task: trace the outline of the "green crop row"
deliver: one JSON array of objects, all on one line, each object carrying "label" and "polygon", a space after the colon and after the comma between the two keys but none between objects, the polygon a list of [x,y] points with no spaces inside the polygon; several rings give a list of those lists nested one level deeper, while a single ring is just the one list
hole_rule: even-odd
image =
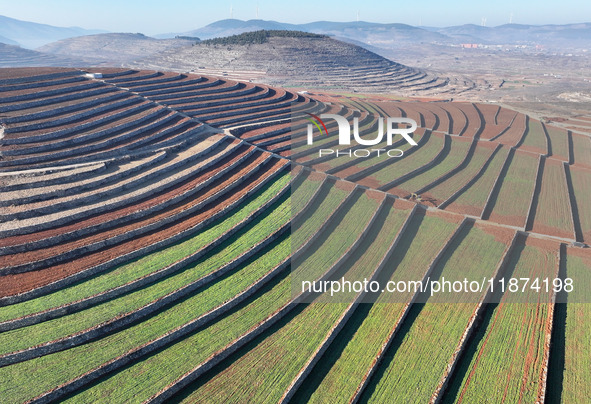
[{"label": "green crop row", "polygon": [[[315,370],[315,379],[318,383],[311,382],[302,392],[311,403],[342,402],[349,402],[364,377],[373,365],[376,358],[401,317],[406,306],[404,302],[410,299],[411,293],[401,293],[394,297],[382,293],[370,308],[364,305],[358,308],[344,331],[342,331]],[[440,218],[416,214],[411,220],[383,270],[382,279],[396,282],[405,280],[421,278],[438,251],[457,225]]]},{"label": "green crop row", "polygon": [[504,223],[508,223],[514,225],[525,225],[526,219],[531,202],[532,194],[535,186],[537,169],[539,163],[538,156],[533,154],[516,152],[513,157],[511,164],[504,178],[491,214],[497,218],[502,219]]},{"label": "green crop row", "polygon": [[574,233],[571,206],[569,200],[569,192],[566,181],[565,169],[562,163],[555,160],[547,159],[545,163],[538,203],[533,229],[542,233],[552,232],[552,234],[559,233],[566,237],[573,238]]},{"label": "green crop row", "polygon": [[532,150],[541,154],[546,154],[548,150],[546,138],[544,130],[541,121],[530,118],[527,125],[525,137],[523,144],[525,146]]},{"label": "green crop row", "polygon": [[460,140],[452,137],[451,148],[448,155],[441,161],[430,168],[426,171],[415,176],[396,186],[396,187],[412,192],[417,191],[431,183],[443,175],[449,172],[461,164],[470,149],[471,142]]},{"label": "green crop row", "polygon": [[345,199],[349,192],[337,187],[333,181],[324,183],[318,192],[319,194],[314,203],[296,222],[292,222],[292,250],[296,251],[311,237],[318,232],[320,225],[325,222]]},{"label": "green crop row", "polygon": [[488,196],[494,185],[496,180],[500,174],[501,169],[506,158],[509,150],[508,148],[502,148],[493,158],[488,166],[479,178],[467,189],[458,196],[448,207],[451,210],[471,214],[477,216],[481,215],[487,201]]},{"label": "green crop row", "polygon": [[591,212],[589,211],[591,206],[591,171],[582,169],[575,166],[570,166],[569,168],[574,192],[574,196],[579,212],[579,220],[584,239],[587,242],[591,241]]},{"label": "green crop row", "polygon": [[300,178],[295,178],[291,186],[291,199],[292,217],[305,207],[313,196],[318,190],[325,177],[323,176],[318,176],[310,175],[310,173],[303,173]]},{"label": "green crop row", "polygon": [[403,157],[402,159],[390,158],[393,162],[380,170],[372,174],[372,177],[376,179],[382,186],[420,167],[434,159],[444,146],[444,138],[439,135],[431,134],[426,144],[407,157]]},{"label": "green crop row", "polygon": [[[348,306],[346,304],[331,302],[327,304],[316,302],[309,305],[284,326],[269,335],[242,357],[233,362],[231,367],[221,372],[204,385],[188,394],[186,400],[190,402],[198,399],[207,402],[226,402],[234,400],[241,402],[277,402],[298,372],[306,363]],[[358,249],[359,253],[353,255],[343,269],[343,277],[352,282],[370,277],[409,212],[396,210],[392,207],[381,211],[369,232]],[[344,244],[352,244],[353,240],[344,243],[340,240],[355,223],[358,214],[357,210],[368,206],[369,201],[362,196],[351,209],[339,227],[331,234],[338,234],[329,238],[321,248],[338,248]],[[336,259],[323,254],[312,254],[316,267],[325,268]],[[347,296],[351,302],[356,293]],[[354,231],[358,235],[362,228],[358,227]],[[337,300],[343,301],[344,295]]]},{"label": "green crop row", "polygon": [[339,318],[348,307],[347,303],[312,303],[285,325],[257,343],[247,347],[246,354],[232,362],[231,366],[223,370],[205,384],[196,388],[190,392],[185,392],[186,396],[182,402],[198,402],[219,403],[228,402],[277,403],[293,379],[318,347]]},{"label": "green crop row", "polygon": [[256,219],[252,224],[239,231],[219,246],[215,248],[205,257],[181,270],[146,287],[81,311],[41,323],[5,332],[0,335],[0,353],[2,354],[24,349],[80,332],[107,321],[132,312],[165,296],[211,273],[245,253],[249,249],[262,242],[280,227],[289,222],[291,212],[289,199],[287,195],[280,200],[265,214]]},{"label": "green crop row", "polygon": [[[456,385],[459,381],[460,386],[452,386],[448,401],[461,402],[522,402],[533,403],[537,401],[545,351],[547,331],[550,327],[553,318],[549,315],[550,297],[543,289],[539,294],[531,289],[527,288],[524,292],[512,293],[506,291],[499,304],[493,306],[485,316],[483,325],[467,349],[468,355],[465,362],[460,365]],[[506,276],[516,278],[528,277],[532,279],[546,277],[553,279],[557,274],[556,252],[520,243],[509,261]]]},{"label": "green crop row", "polygon": [[[368,402],[394,402],[398,403],[419,402],[429,402],[447,368],[465,330],[477,306],[476,303],[460,302],[465,294],[441,293],[427,299],[427,303],[414,305],[407,317],[413,320],[407,324],[403,324],[393,341],[383,363],[365,392]],[[453,241],[432,273],[431,279],[463,280],[465,278],[480,282],[484,276],[491,277],[506,247],[493,236],[476,227],[466,226]],[[473,295],[469,300],[476,300]]]},{"label": "green crop row", "polygon": [[494,149],[487,147],[479,147],[477,146],[468,164],[460,171],[443,182],[428,190],[431,195],[442,202],[446,200],[454,193],[466,184],[479,172],[491,155]]},{"label": "green crop row", "polygon": [[336,220],[330,223],[323,233],[302,256],[292,262],[292,275],[297,285],[300,280],[312,280],[316,279],[329,268],[325,263],[330,262],[336,262],[353,244],[360,235],[370,219],[377,206],[377,200],[368,197],[366,193],[362,193],[357,199],[352,199],[346,203],[351,206],[345,206],[346,212],[341,220]]},{"label": "green crop row", "polygon": [[[257,256],[243,264],[240,268],[207,287],[174,305],[163,310],[156,315],[116,333],[77,347],[6,367],[0,369],[0,390],[4,392],[4,398],[9,402],[22,402],[55,387],[142,345],[158,338],[166,333],[195,319],[227,301],[246,289],[290,255],[290,239],[285,237],[281,241],[268,247]],[[239,322],[235,320],[236,326],[245,322],[248,329],[275,309],[264,310],[260,308],[243,312]],[[225,329],[201,348],[214,349],[217,343],[223,343],[224,339],[238,336]],[[282,288],[283,302],[289,298],[289,289]],[[215,324],[208,331],[217,330],[220,324]],[[172,357],[179,358],[186,356],[179,354]],[[238,334],[244,332],[244,328],[239,328]],[[135,386],[132,381],[126,388]],[[30,387],[22,389],[23,384]],[[176,362],[170,362],[176,366]]]},{"label": "green crop row", "polygon": [[[108,395],[116,401],[140,402],[157,392],[242,334],[289,301],[291,295],[290,278],[285,278],[273,288],[265,291],[248,305],[223,319],[133,366],[105,379],[78,395],[72,398],[73,402],[87,402]],[[361,198],[348,213],[349,219],[342,222],[325,242],[328,250],[338,251],[336,257],[327,257],[319,253],[311,255],[323,257],[313,261],[324,272],[343,252],[342,238],[337,233],[345,234],[360,233],[359,222],[363,227],[363,221],[350,219],[359,215],[358,209],[367,209],[367,198]],[[338,317],[342,309],[335,311],[336,304],[328,304],[323,312],[333,320],[318,315],[318,335],[324,335]],[[296,341],[297,347],[285,350],[305,361],[308,356],[302,355],[301,341]],[[313,341],[311,333],[308,329],[309,324],[304,324],[302,329],[307,330],[306,342]],[[250,371],[251,376],[263,377],[264,373]],[[233,362],[232,373],[238,372],[239,365]],[[308,307],[320,307],[320,305],[311,305]],[[239,379],[240,384],[247,379]],[[354,240],[348,240],[349,246]],[[340,305],[344,309],[345,305]],[[323,326],[325,330],[322,334]]]},{"label": "green crop row", "polygon": [[[576,255],[569,250],[566,259],[566,275],[574,280],[575,287],[573,293],[569,294],[566,306],[566,317],[563,321],[564,333],[564,369],[549,369],[556,372],[563,371],[563,378],[559,382],[551,379],[547,383],[560,383],[562,390],[561,397],[554,397],[556,402],[560,401],[564,403],[580,403],[591,402],[591,306],[589,296],[589,286],[591,282],[591,256],[585,257]],[[561,340],[554,343],[561,344]]]},{"label": "green crop row", "polygon": [[548,133],[551,142],[552,152],[552,156],[560,159],[564,161],[569,161],[569,146],[568,135],[566,131],[555,127],[546,125],[546,129]]},{"label": "green crop row", "polygon": [[[388,250],[402,226],[409,213],[408,209],[399,209],[393,202],[393,200],[388,200],[378,214],[373,225],[367,234],[363,237],[359,246],[349,258],[343,270],[347,269],[347,276],[345,279],[352,282],[365,278],[369,279],[372,272],[376,269]],[[318,298],[321,302],[325,299],[329,301],[342,300],[341,298],[335,299],[327,294],[325,294]]]},{"label": "green crop row", "polygon": [[125,264],[119,265],[111,270],[83,282],[59,290],[47,295],[5,307],[0,307],[0,321],[16,318],[73,302],[122,285],[159,270],[203,248],[250,216],[261,206],[289,184],[289,174],[283,174],[255,194],[240,207],[218,221],[188,238],[168,247],[159,250]]}]

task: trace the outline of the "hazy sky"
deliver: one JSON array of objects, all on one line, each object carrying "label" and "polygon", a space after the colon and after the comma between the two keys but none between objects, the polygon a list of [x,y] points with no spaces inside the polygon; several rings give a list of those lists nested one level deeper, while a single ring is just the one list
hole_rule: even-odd
[{"label": "hazy sky", "polygon": [[412,0],[402,1],[370,0],[354,1],[332,0],[323,1],[313,0],[286,1],[258,0],[112,0],[0,0],[0,14],[13,18],[59,26],[79,26],[86,28],[125,32],[140,32],[150,35],[169,32],[183,32],[198,28],[221,19],[230,18],[232,8],[234,18],[246,20],[256,18],[257,3],[260,19],[294,23],[302,23],[322,20],[339,21],[355,21],[358,13],[361,20],[366,21],[388,23],[395,22],[413,25],[446,26],[469,23],[478,24],[485,18],[487,27],[508,23],[511,15],[514,23],[535,24],[559,24],[591,21],[591,0],[573,0],[551,1],[529,0],[525,1],[511,0],[478,1],[472,0]]}]

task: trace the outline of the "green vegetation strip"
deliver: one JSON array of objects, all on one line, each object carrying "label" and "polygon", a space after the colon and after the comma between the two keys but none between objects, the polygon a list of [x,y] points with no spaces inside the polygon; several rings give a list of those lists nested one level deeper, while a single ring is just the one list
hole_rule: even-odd
[{"label": "green vegetation strip", "polygon": [[492,148],[477,146],[468,164],[460,171],[443,182],[428,190],[431,195],[441,201],[447,200],[453,193],[457,191],[470,181],[479,171],[484,165],[493,152]]},{"label": "green vegetation strip", "polygon": [[381,185],[389,183],[395,179],[400,177],[432,161],[444,146],[444,138],[438,135],[432,134],[429,139],[426,145],[425,145],[411,155],[401,158],[403,159],[391,158],[392,163],[373,174],[372,177],[379,181]]},{"label": "green vegetation strip", "polygon": [[[560,401],[564,403],[582,403],[591,402],[591,306],[589,298],[589,288],[584,287],[591,284],[591,256],[584,258],[567,252],[566,267],[566,276],[570,277],[575,280],[575,289],[568,297],[568,302],[566,306],[566,317],[564,326],[564,366],[562,384],[562,396],[556,398],[556,402]],[[559,372],[563,369],[551,369]]]},{"label": "green vegetation strip", "polygon": [[370,219],[378,204],[376,199],[369,198],[366,193],[362,193],[353,203],[340,222],[334,228],[330,228],[328,234],[323,234],[307,252],[292,263],[292,272],[295,280],[314,280],[318,278],[326,271],[328,267],[325,263],[336,262],[353,245],[355,241],[360,235]]},{"label": "green vegetation strip", "polygon": [[545,127],[548,133],[551,142],[552,152],[552,156],[568,162],[569,160],[569,145],[568,136],[566,131],[555,127],[546,125]]},{"label": "green vegetation strip", "polygon": [[[419,402],[428,402],[436,388],[477,306],[477,303],[459,303],[463,295],[443,293],[429,298],[426,304],[417,304],[413,306],[399,332],[395,338],[380,370],[375,374],[374,381],[368,386],[362,399],[367,399],[370,403],[394,402],[398,403]],[[505,245],[497,240],[491,235],[476,227],[468,226],[462,230],[433,271],[432,278],[452,280],[467,279],[481,281],[484,276],[491,277],[505,249]]]},{"label": "green vegetation strip", "polygon": [[[230,400],[258,402],[277,402],[299,371],[306,363],[347,308],[349,304],[335,303],[321,303],[317,302],[309,305],[286,325],[270,335],[240,359],[232,363],[231,367],[217,375],[209,382],[190,394],[186,400],[193,401],[198,398],[207,402],[226,402]],[[377,235],[368,234],[364,239],[375,239],[375,244],[365,240],[358,249],[360,255],[354,258],[346,265],[344,278],[352,282],[370,276],[388,247],[408,212],[386,211],[379,215],[376,222],[386,222]],[[371,206],[370,201],[361,199],[352,209],[348,215],[354,214],[355,206]],[[347,300],[352,301],[356,293],[352,293],[338,297],[339,301]],[[351,218],[343,220],[350,222]]]},{"label": "green vegetation strip", "polygon": [[581,169],[575,166],[570,166],[569,168],[573,185],[574,194],[579,211],[579,219],[584,238],[586,242],[591,242],[591,212],[589,211],[591,208],[591,170]]},{"label": "green vegetation strip", "polygon": [[523,145],[541,154],[545,154],[548,152],[546,136],[544,131],[544,127],[540,121],[530,118],[529,117],[527,125],[526,133]]},{"label": "green vegetation strip", "polygon": [[215,403],[236,402],[276,403],[297,373],[311,356],[338,319],[349,306],[345,303],[312,303],[286,325],[258,343],[256,347],[250,346],[248,353],[234,361],[231,365],[204,385],[194,391],[183,401],[190,402],[198,401]]},{"label": "green vegetation strip", "polygon": [[[469,403],[478,402],[522,402],[533,403],[537,401],[543,364],[546,336],[552,321],[550,314],[550,295],[543,290],[539,294],[528,288],[523,292],[515,293],[506,292],[498,305],[485,316],[484,325],[474,338],[478,345],[468,347],[469,356],[468,361],[460,365],[461,387],[455,389],[458,394],[450,394],[449,401]],[[557,274],[556,251],[521,244],[509,262],[506,274],[514,278],[528,277],[532,279],[539,277],[553,279]]]},{"label": "green vegetation strip", "polygon": [[307,210],[296,222],[292,222],[292,250],[295,252],[309,239],[318,232],[318,226],[327,220],[350,193],[342,189],[337,187],[333,181],[324,183],[319,191],[318,199],[314,201],[314,209]]},{"label": "green vegetation strip", "polygon": [[426,171],[415,176],[396,186],[400,188],[410,192],[417,191],[422,188],[431,183],[443,175],[449,172],[462,163],[470,148],[471,142],[462,141],[452,138],[451,149],[446,157],[441,161],[430,168]]},{"label": "green vegetation strip", "polygon": [[[349,264],[352,268],[348,271],[349,277],[344,278],[353,282],[353,281],[364,278],[357,275],[361,272],[367,279],[378,266],[388,251],[390,245],[392,244],[407,218],[411,209],[399,209],[393,201],[386,201],[385,206],[376,218],[375,222],[371,229],[363,238],[361,243],[349,260]],[[331,299],[326,295],[322,295],[321,299]]]},{"label": "green vegetation strip", "polygon": [[241,230],[197,263],[189,266],[184,270],[180,271],[149,286],[84,310],[49,321],[18,329],[5,332],[0,335],[0,353],[4,354],[24,349],[80,332],[112,319],[128,314],[211,273],[225,264],[234,260],[247,251],[251,247],[260,243],[284,224],[289,222],[291,214],[289,199],[285,197],[272,207],[268,213],[259,218],[249,226]]},{"label": "green vegetation strip", "polygon": [[[6,367],[0,369],[0,388],[9,402],[21,402],[27,400],[70,380],[127,352],[195,319],[227,301],[246,289],[289,256],[290,248],[289,238],[285,238],[265,249],[259,256],[248,261],[237,270],[229,274],[222,279],[152,317],[119,332],[81,346]],[[248,328],[265,317],[269,311],[243,313],[244,318],[239,321],[256,318],[258,319],[247,323]],[[235,335],[225,329],[222,335],[217,336],[204,346],[213,348],[217,342],[223,343],[224,339]],[[187,357],[179,352],[176,357]],[[135,383],[129,383],[126,388],[132,387]],[[28,388],[22,389],[25,384]]]},{"label": "green vegetation strip", "polygon": [[292,181],[291,190],[291,197],[292,219],[298,212],[302,211],[310,201],[321,186],[321,184],[325,177],[321,177],[319,176],[315,177],[303,172],[299,178]]},{"label": "green vegetation strip", "polygon": [[591,167],[591,138],[583,135],[574,134],[572,135],[573,145],[573,151],[575,163],[584,165],[587,167]]},{"label": "green vegetation strip", "polygon": [[275,195],[289,183],[289,174],[284,174],[258,192],[241,207],[219,221],[189,238],[130,262],[116,267],[110,271],[88,280],[59,290],[48,295],[13,305],[0,308],[0,320],[4,321],[64,305],[125,284],[157,271],[205,247],[254,213],[261,206]]},{"label": "green vegetation strip", "polygon": [[[562,163],[555,160],[547,159],[545,163],[539,199],[533,228],[536,229],[536,225],[541,225],[546,228],[552,228],[565,233],[564,236],[573,238],[574,234],[572,214],[569,198],[569,192],[566,181],[565,169]],[[543,230],[548,231],[548,229],[541,228]]]},{"label": "green vegetation strip", "polygon": [[[492,211],[491,217],[496,216],[506,217],[511,221],[513,225],[521,226],[525,225],[526,218],[531,201],[532,194],[535,186],[536,175],[539,163],[539,157],[533,154],[516,152],[506,175],[503,179],[501,187]],[[521,223],[517,222],[522,219]]]},{"label": "green vegetation strip", "polygon": [[[291,277],[280,281],[272,288],[267,288],[253,299],[250,304],[232,313],[227,317],[130,367],[104,379],[78,395],[72,398],[72,402],[90,402],[107,395],[116,402],[140,402],[155,394],[205,360],[211,355],[224,347],[245,333],[251,328],[282,307],[291,300]],[[341,221],[329,235],[325,242],[326,250],[335,252],[334,257],[323,254],[324,248],[310,257],[309,266],[313,265],[323,270],[331,266],[353,242],[369,219],[363,220],[350,220],[360,217],[360,212],[376,207],[376,201],[361,197],[348,213],[349,219]],[[329,326],[333,323],[320,319],[320,323]],[[341,313],[327,313],[336,319]],[[289,350],[295,354],[300,348]],[[327,304],[329,308],[337,305]],[[347,235],[345,242],[342,235]]]},{"label": "green vegetation strip", "polygon": [[[346,328],[337,338],[315,370],[317,383],[311,382],[302,392],[301,397],[312,403],[347,402],[354,396],[359,385],[374,363],[402,315],[406,307],[405,301],[410,299],[410,293],[400,293],[395,299],[385,294],[380,295],[376,303],[370,305],[362,305],[353,316]],[[409,224],[383,271],[384,278],[394,282],[415,279],[422,276],[444,242],[453,232],[457,225],[436,217],[415,215]]]},{"label": "green vegetation strip", "polygon": [[509,148],[502,148],[495,156],[480,178],[470,187],[465,191],[451,204],[461,208],[466,206],[474,208],[475,212],[477,209],[481,213],[487,201],[488,196],[494,185],[509,151]]}]

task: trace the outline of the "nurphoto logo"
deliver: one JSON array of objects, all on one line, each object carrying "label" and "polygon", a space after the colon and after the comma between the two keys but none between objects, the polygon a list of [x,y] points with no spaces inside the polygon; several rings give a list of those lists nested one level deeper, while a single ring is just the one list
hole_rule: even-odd
[{"label": "nurphoto logo", "polygon": [[[413,147],[418,145],[411,135],[417,128],[417,123],[413,119],[407,118],[395,118],[389,117],[385,119],[381,117],[378,118],[378,132],[374,138],[361,137],[359,130],[359,121],[358,116],[354,118],[352,131],[349,121],[345,117],[335,114],[321,114],[320,117],[310,113],[306,113],[312,118],[307,118],[310,122],[307,127],[307,144],[311,146],[314,142],[314,128],[316,128],[321,136],[329,134],[324,120],[329,119],[334,119],[338,127],[338,141],[339,145],[351,145],[352,141],[351,133],[353,133],[353,139],[358,145],[365,146],[375,146],[383,142],[384,134],[386,137],[386,146],[392,146],[394,137],[398,135]],[[374,149],[363,148],[359,149],[337,150],[339,149],[318,149],[319,157],[330,155],[356,157],[368,157],[374,154],[380,155],[384,153],[390,157],[402,157],[404,153],[399,149]],[[386,128],[384,131],[384,121]]]}]

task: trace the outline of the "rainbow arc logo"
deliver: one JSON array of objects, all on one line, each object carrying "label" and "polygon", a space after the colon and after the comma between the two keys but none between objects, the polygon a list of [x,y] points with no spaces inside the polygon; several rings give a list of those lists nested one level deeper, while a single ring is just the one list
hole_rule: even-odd
[{"label": "rainbow arc logo", "polygon": [[[316,126],[321,134],[322,134],[322,129],[323,127],[325,132],[326,133],[323,134],[328,135],[328,131],[325,124],[324,123],[321,118],[316,115],[306,112],[306,114],[310,116],[316,120],[315,122],[312,118],[307,118],[310,122]],[[322,125],[322,128],[319,126]],[[320,125],[319,124],[317,123],[320,123]]]}]

